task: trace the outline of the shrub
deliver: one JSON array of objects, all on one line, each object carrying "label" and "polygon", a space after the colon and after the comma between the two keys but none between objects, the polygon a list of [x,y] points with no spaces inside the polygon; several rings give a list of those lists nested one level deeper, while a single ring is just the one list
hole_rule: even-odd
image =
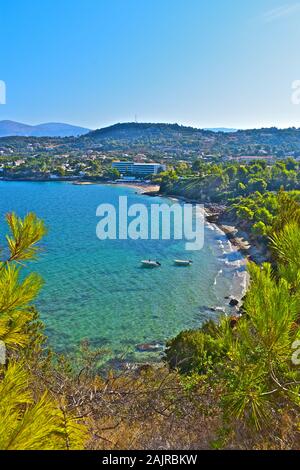
[{"label": "shrub", "polygon": [[189,330],[182,332],[176,337],[167,343],[166,356],[166,360],[172,369],[177,368],[182,373],[186,374],[191,372],[206,373],[214,365],[227,353],[221,338],[213,337],[212,335],[201,330]]}]

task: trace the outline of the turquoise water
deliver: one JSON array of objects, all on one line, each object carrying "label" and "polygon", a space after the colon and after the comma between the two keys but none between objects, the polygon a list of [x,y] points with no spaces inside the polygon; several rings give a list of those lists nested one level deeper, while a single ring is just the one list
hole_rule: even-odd
[{"label": "turquoise water", "polygon": [[[109,349],[112,358],[122,355],[129,360],[142,361],[156,355],[137,351],[136,346],[141,343],[155,342],[163,343],[184,329],[198,327],[205,318],[218,316],[209,308],[225,305],[224,297],[229,295],[235,268],[224,259],[224,253],[220,247],[225,241],[223,235],[207,226],[205,230],[205,247],[199,252],[185,252],[184,241],[109,240],[101,241],[96,237],[96,225],[99,220],[96,216],[96,207],[103,202],[117,204],[119,195],[127,195],[130,203],[143,203],[149,206],[153,202],[161,202],[161,198],[151,198],[137,194],[133,188],[102,185],[76,186],[68,183],[0,182],[1,244],[6,230],[3,217],[6,212],[14,210],[20,216],[32,211],[45,220],[49,233],[43,243],[44,251],[39,260],[30,266],[44,277],[45,285],[36,303],[42,318],[45,322],[50,343],[57,351],[75,351],[81,339],[88,338],[93,347],[103,346]],[[160,269],[148,270],[140,267],[140,259],[159,259],[163,265]],[[175,267],[172,263],[173,258],[188,258],[193,260],[193,265],[188,268]]]}]

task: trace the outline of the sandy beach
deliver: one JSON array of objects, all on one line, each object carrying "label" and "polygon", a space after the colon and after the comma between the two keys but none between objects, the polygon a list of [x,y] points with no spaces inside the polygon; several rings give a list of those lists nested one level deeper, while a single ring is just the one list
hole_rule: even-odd
[{"label": "sandy beach", "polygon": [[[256,247],[253,247],[245,237],[240,234],[238,228],[233,225],[222,223],[221,217],[225,210],[225,206],[217,204],[206,204],[204,207],[205,218],[207,223],[214,229],[227,237],[230,248],[228,254],[234,259],[235,257],[234,253],[236,253],[236,260],[229,264],[236,265],[236,271],[233,278],[232,288],[229,297],[238,300],[240,304],[247,291],[250,281],[250,277],[247,270],[247,266],[250,257],[254,258],[257,253]],[[173,200],[196,204],[204,204],[198,201],[189,199],[183,196],[171,195],[164,195]]]},{"label": "sandy beach", "polygon": [[159,191],[160,187],[159,185],[151,184],[146,184],[134,182],[135,183],[127,182],[120,182],[114,183],[102,181],[75,181],[71,183],[74,185],[104,185],[123,186],[133,188],[142,193],[156,193]]},{"label": "sandy beach", "polygon": [[142,194],[143,193],[156,193],[159,191],[160,187],[159,185],[151,184],[133,183],[129,183],[125,182],[123,183],[116,183],[116,185],[121,186],[130,187],[135,189]]}]

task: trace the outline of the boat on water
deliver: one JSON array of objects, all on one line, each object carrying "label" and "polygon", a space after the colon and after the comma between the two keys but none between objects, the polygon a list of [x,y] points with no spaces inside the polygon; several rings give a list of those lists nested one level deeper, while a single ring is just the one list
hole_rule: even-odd
[{"label": "boat on water", "polygon": [[174,264],[178,266],[190,266],[192,265],[193,261],[189,260],[180,260],[176,259],[175,261],[174,259]]},{"label": "boat on water", "polygon": [[143,267],[153,268],[158,267],[162,266],[161,265],[161,263],[157,261],[149,260],[142,260],[141,263]]}]

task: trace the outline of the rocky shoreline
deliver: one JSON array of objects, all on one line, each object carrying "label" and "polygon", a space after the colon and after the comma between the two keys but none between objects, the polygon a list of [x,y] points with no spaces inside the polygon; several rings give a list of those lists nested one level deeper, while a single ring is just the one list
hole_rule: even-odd
[{"label": "rocky shoreline", "polygon": [[[233,282],[232,291],[226,300],[228,300],[231,307],[235,307],[235,313],[237,312],[242,303],[242,300],[246,293],[249,285],[250,280],[246,265],[250,260],[258,262],[261,262],[262,255],[259,249],[250,242],[250,239],[246,233],[242,233],[226,216],[226,212],[227,206],[214,203],[206,203],[205,205],[200,201],[172,194],[164,194],[159,192],[155,192],[143,193],[150,196],[156,196],[167,197],[171,199],[192,204],[202,204],[204,207],[206,221],[210,224],[217,227],[218,230],[226,236],[232,248],[232,252],[240,252],[244,259],[239,260],[239,268],[234,276]],[[236,305],[231,305],[232,302]]]},{"label": "rocky shoreline", "polygon": [[246,257],[247,261],[253,261],[259,264],[268,260],[268,254],[264,246],[252,243],[253,241],[248,233],[237,226],[235,222],[230,218],[226,212],[228,206],[223,204],[213,203],[204,203],[198,200],[172,194],[161,193],[159,192],[154,192],[144,193],[145,195],[154,196],[164,196],[176,200],[192,204],[203,204],[207,222],[214,224],[225,234],[232,245]]}]

